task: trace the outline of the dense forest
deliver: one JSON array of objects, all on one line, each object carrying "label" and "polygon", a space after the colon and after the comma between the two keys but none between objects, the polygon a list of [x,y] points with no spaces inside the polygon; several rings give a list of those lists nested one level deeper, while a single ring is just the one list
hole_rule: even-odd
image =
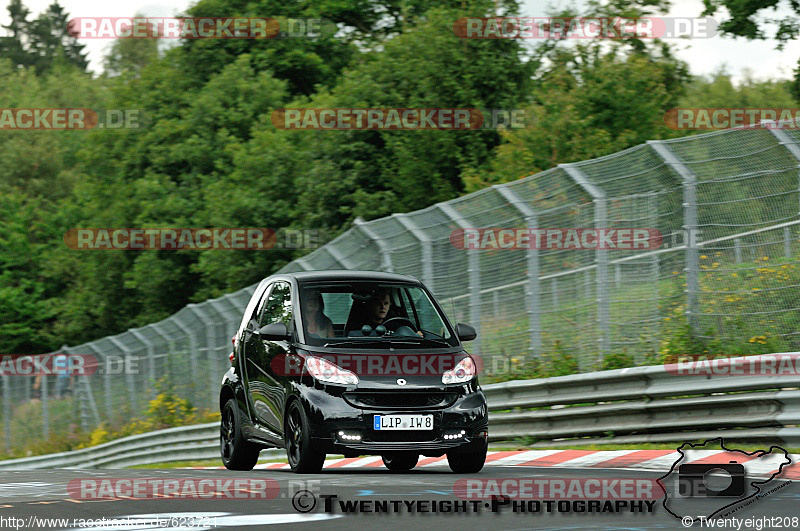
[{"label": "dense forest", "polygon": [[[312,38],[208,39],[162,42],[152,39],[117,40],[110,48],[102,72],[88,72],[84,46],[66,30],[69,16],[56,2],[41,14],[32,14],[21,0],[11,0],[0,44],[0,100],[3,108],[59,108],[126,109],[139,111],[139,128],[57,131],[1,130],[0,139],[0,351],[11,353],[41,352],[114,333],[166,317],[188,303],[219,295],[252,284],[306,251],[75,251],[64,244],[64,233],[75,227],[255,227],[313,229],[332,237],[350,226],[356,217],[367,219],[419,209],[493,184],[521,178],[559,164],[608,154],[649,140],[687,134],[666,127],[663,115],[674,107],[799,107],[791,83],[748,79],[735,86],[724,69],[708,79],[691,77],[688,66],[674,55],[676,43],[631,39],[571,42],[461,39],[453,32],[453,22],[461,17],[519,13],[517,2],[501,0],[343,2],[339,1],[201,0],[188,10],[187,16],[236,16],[322,19],[339,28]],[[318,131],[277,129],[269,119],[273,110],[292,107],[525,109],[525,128],[448,131]],[[636,1],[589,5],[597,14],[633,16],[655,12],[661,7]]]}]

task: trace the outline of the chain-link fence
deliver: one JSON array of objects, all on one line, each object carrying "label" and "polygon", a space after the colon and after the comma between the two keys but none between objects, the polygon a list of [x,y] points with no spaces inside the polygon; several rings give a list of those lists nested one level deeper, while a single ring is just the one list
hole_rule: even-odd
[{"label": "chain-link fence", "polygon": [[[518,181],[496,186],[415,212],[357,223],[335,240],[285,267],[281,272],[336,269],[385,270],[419,277],[432,290],[452,320],[474,324],[480,336],[468,349],[483,356],[488,373],[511,357],[528,358],[551,352],[575,358],[581,371],[598,370],[605,354],[627,354],[637,363],[653,362],[653,356],[669,348],[664,339],[686,333],[709,340],[761,345],[772,351],[800,351],[800,279],[798,231],[800,224],[800,131],[758,128],[724,131],[667,141],[652,142],[595,160],[562,165]],[[189,306],[164,321],[63,350],[75,354],[90,354],[112,369],[74,381],[67,398],[54,399],[55,375],[40,379],[4,377],[2,396],[7,448],[76,425],[89,430],[104,420],[119,421],[140,414],[153,394],[153,381],[167,376],[178,394],[200,407],[216,408],[219,382],[228,365],[229,343],[255,285],[223,297]],[[485,228],[654,228],[664,236],[657,250],[460,249],[450,241],[454,229]],[[134,360],[137,370],[119,370],[125,359]]]}]

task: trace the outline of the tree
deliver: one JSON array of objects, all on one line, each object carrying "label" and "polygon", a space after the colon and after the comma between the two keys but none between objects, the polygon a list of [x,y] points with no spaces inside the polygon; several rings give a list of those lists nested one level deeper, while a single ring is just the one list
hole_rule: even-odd
[{"label": "tree", "polygon": [[84,45],[78,43],[77,37],[70,33],[68,26],[68,15],[56,0],[34,20],[27,20],[31,12],[22,4],[21,0],[11,0],[8,10],[11,21],[8,26],[1,26],[11,34],[3,38],[0,48],[0,57],[7,58],[16,66],[35,67],[37,74],[48,71],[57,63],[71,64],[84,71],[89,64],[83,51]]},{"label": "tree", "polygon": [[[104,72],[110,76],[130,75],[135,77],[139,77],[142,69],[156,60],[159,55],[159,39],[129,39],[123,38],[115,40],[109,52],[104,59]],[[145,26],[147,33],[152,34],[153,26],[149,24]],[[137,13],[133,18],[144,18],[143,13]]]}]

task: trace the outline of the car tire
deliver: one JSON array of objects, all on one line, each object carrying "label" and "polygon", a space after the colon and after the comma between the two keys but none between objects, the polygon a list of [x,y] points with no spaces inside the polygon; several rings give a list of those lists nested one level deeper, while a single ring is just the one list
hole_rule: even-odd
[{"label": "car tire", "polygon": [[460,452],[447,453],[448,464],[452,471],[456,473],[477,473],[483,468],[487,454],[487,449],[480,450],[482,451]]},{"label": "car tire", "polygon": [[397,452],[388,454],[382,455],[383,462],[387,469],[393,472],[404,472],[413,469],[416,465],[420,455],[412,452]]},{"label": "car tire", "polygon": [[228,470],[245,471],[252,470],[257,462],[261,448],[245,440],[242,434],[241,424],[236,400],[230,399],[226,403],[223,409],[220,427],[220,448],[223,464]]},{"label": "car tire", "polygon": [[296,473],[317,473],[321,471],[327,454],[319,445],[312,440],[310,432],[310,423],[304,409],[299,401],[294,399],[287,410],[284,433],[284,438],[289,464],[292,471]]}]

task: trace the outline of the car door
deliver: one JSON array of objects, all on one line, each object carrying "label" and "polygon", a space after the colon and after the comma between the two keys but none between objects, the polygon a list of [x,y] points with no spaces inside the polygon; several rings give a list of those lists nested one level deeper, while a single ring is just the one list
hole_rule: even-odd
[{"label": "car door", "polygon": [[291,289],[290,284],[284,281],[277,281],[272,284],[261,308],[257,321],[248,325],[251,331],[248,335],[246,351],[250,398],[254,408],[256,421],[264,428],[276,435],[282,434],[282,422],[285,393],[281,376],[277,375],[273,369],[272,362],[277,356],[284,357],[289,351],[289,342],[266,340],[254,332],[268,324],[283,322],[290,331],[293,325]]}]

